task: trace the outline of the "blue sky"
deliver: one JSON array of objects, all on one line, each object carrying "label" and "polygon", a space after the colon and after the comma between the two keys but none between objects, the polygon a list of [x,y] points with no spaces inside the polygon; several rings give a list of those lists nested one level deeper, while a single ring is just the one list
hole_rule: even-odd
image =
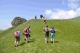
[{"label": "blue sky", "polygon": [[80,1],[78,0],[0,0],[0,29],[6,29],[10,27],[11,27],[11,21],[12,21],[14,17],[18,16],[28,19],[26,20],[33,19],[34,19],[34,17],[36,14],[39,19],[39,15],[42,14],[46,17],[48,17],[50,19],[67,19],[72,18],[78,16],[80,16],[80,12],[79,14],[80,10],[80,6],[79,5]]}]

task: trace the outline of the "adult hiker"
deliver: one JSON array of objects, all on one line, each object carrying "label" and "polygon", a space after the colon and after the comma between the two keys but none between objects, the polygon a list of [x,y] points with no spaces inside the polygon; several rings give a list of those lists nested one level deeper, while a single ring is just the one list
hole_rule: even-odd
[{"label": "adult hiker", "polygon": [[46,18],[44,16],[44,22],[46,25]]},{"label": "adult hiker", "polygon": [[14,33],[15,40],[14,44],[16,48],[17,47],[19,43],[20,39],[20,31],[18,30],[17,29]]},{"label": "adult hiker", "polygon": [[50,37],[51,35],[51,43],[54,43],[54,39],[56,30],[55,30],[53,26],[50,31],[51,32]]},{"label": "adult hiker", "polygon": [[28,26],[29,36],[29,40],[27,41],[31,41],[30,40],[31,34],[30,36],[31,31],[30,26]]},{"label": "adult hiker", "polygon": [[35,16],[35,19],[37,19],[37,16]]},{"label": "adult hiker", "polygon": [[25,36],[26,43],[30,42],[29,41],[29,31],[28,27],[26,27],[23,32],[23,33]]},{"label": "adult hiker", "polygon": [[49,35],[50,27],[49,29],[47,25],[44,29],[45,37],[45,43],[48,43]]}]

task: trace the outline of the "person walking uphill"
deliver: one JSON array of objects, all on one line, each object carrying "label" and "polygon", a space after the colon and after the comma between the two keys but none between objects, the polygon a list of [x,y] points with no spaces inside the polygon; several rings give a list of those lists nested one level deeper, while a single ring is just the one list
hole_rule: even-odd
[{"label": "person walking uphill", "polygon": [[20,31],[16,30],[14,33],[15,40],[14,44],[16,48],[17,47],[19,43],[20,39]]},{"label": "person walking uphill", "polygon": [[29,31],[28,27],[26,27],[23,32],[24,36],[25,34],[26,43],[30,42],[29,41]]},{"label": "person walking uphill", "polygon": [[44,22],[46,25],[47,21],[46,23],[46,18],[44,18]]},{"label": "person walking uphill", "polygon": [[29,40],[27,41],[31,41],[30,40],[31,34],[30,36],[31,31],[30,26],[28,26],[29,36]]},{"label": "person walking uphill", "polygon": [[48,43],[49,33],[50,27],[49,29],[47,25],[44,29],[45,37],[45,43]]},{"label": "person walking uphill", "polygon": [[54,39],[56,30],[55,30],[53,26],[50,31],[51,33],[50,37],[51,35],[51,43],[54,43]]}]

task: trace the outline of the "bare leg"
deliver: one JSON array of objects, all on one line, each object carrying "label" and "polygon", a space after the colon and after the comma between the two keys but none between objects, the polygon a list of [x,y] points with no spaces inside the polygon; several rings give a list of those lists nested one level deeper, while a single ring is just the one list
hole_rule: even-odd
[{"label": "bare leg", "polygon": [[28,41],[30,41],[30,37],[28,37]]},{"label": "bare leg", "polygon": [[47,43],[47,38],[45,38],[45,43]]},{"label": "bare leg", "polygon": [[19,43],[17,40],[17,47]]},{"label": "bare leg", "polygon": [[54,44],[54,40],[53,38],[53,42]]},{"label": "bare leg", "polygon": [[26,43],[28,43],[28,38],[26,38]]},{"label": "bare leg", "polygon": [[15,39],[14,45],[17,46],[17,43]]}]

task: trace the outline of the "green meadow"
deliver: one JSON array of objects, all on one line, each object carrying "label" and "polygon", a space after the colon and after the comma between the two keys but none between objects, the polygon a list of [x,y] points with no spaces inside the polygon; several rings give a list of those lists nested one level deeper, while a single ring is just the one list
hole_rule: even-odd
[{"label": "green meadow", "polygon": [[[80,20],[76,19],[68,20],[47,20],[47,24],[44,24],[43,20],[38,20],[40,19],[36,20],[32,19],[34,20],[30,20],[28,21],[23,23],[16,27],[12,27],[8,29],[1,32],[0,33],[0,53],[80,53],[80,22],[77,22]],[[53,44],[50,43],[50,37],[49,39],[49,43],[46,44],[44,41],[44,37],[43,28],[47,25],[48,25],[50,29],[52,26],[58,31],[55,33],[55,43]],[[28,25],[32,26],[31,27],[31,34],[30,43],[28,43],[26,44],[24,40],[23,29]],[[13,35],[13,34],[15,30],[19,30],[21,31],[21,35],[19,45],[18,47],[14,47],[14,43],[15,39]],[[77,20],[75,21],[73,20]]]}]

